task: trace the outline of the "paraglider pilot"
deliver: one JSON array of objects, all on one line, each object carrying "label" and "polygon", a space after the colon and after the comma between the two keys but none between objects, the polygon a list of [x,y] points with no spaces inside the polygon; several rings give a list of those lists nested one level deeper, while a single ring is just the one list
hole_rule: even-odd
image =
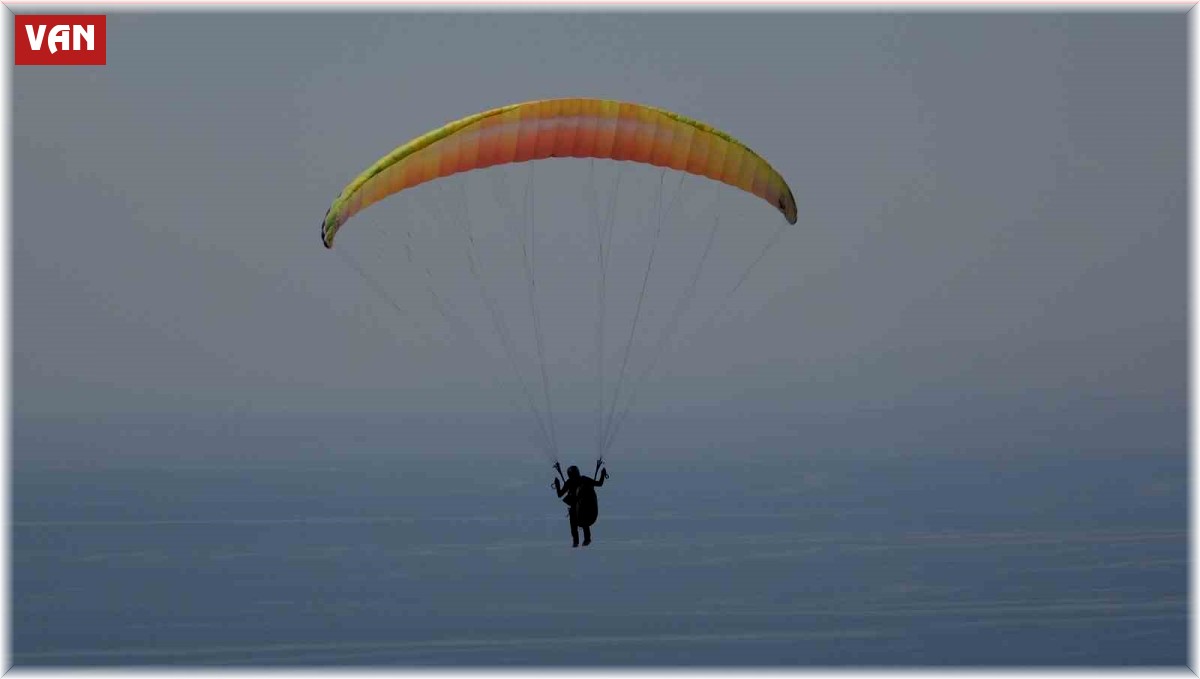
[{"label": "paraglider pilot", "polygon": [[[590,528],[598,517],[598,503],[594,488],[602,486],[608,475],[606,467],[601,474],[603,460],[597,460],[596,467],[593,478],[582,477],[577,466],[571,465],[567,471],[567,476],[560,487],[559,479],[555,479],[553,485],[557,494],[569,508],[568,512],[573,540],[573,547],[579,547],[578,529],[582,527],[584,538],[583,545],[588,546],[591,542]],[[554,467],[562,478],[561,466],[556,462]]]}]

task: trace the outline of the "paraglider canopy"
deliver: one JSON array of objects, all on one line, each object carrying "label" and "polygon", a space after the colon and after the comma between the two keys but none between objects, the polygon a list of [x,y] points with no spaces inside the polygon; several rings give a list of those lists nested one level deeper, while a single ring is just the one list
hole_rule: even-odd
[{"label": "paraglider canopy", "polygon": [[643,163],[708,177],[760,197],[780,211],[791,225],[797,222],[797,207],[792,192],[779,173],[757,154],[728,134],[696,120],[666,110],[639,104],[597,99],[570,98],[533,101],[496,108],[457,120],[409,141],[377,161],[346,186],[327,211],[321,229],[323,245],[331,249],[336,233],[351,216],[395,193],[446,176],[508,163],[518,163],[554,157],[596,158]]}]

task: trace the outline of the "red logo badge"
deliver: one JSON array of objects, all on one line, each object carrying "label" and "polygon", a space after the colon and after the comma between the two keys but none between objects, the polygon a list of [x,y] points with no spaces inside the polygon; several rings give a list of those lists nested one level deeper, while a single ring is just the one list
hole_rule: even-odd
[{"label": "red logo badge", "polygon": [[15,17],[15,31],[14,36],[16,65],[106,65],[106,15],[19,15]]}]

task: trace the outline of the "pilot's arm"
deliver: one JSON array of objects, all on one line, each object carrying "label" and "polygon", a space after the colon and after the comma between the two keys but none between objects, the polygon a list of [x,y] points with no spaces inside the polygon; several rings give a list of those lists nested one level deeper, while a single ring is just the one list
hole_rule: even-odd
[{"label": "pilot's arm", "polygon": [[558,497],[562,498],[566,494],[574,487],[571,481],[568,481],[560,485],[559,480],[555,478],[554,485]]}]

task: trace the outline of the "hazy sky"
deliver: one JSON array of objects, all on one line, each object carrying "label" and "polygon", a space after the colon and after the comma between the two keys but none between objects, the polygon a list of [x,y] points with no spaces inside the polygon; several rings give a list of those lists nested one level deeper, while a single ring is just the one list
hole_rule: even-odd
[{"label": "hazy sky", "polygon": [[[591,96],[649,103],[709,121],[761,152],[790,182],[801,216],[731,304],[731,317],[680,358],[674,375],[647,386],[644,406],[653,409],[716,404],[802,413],[925,412],[928,426],[966,426],[961,413],[1004,410],[1004,430],[1058,421],[1065,430],[1109,423],[1091,435],[1184,444],[1186,377],[1186,22],[1184,13],[1030,14],[715,13],[271,14],[174,14],[109,14],[107,67],[13,69],[13,177],[14,403],[18,415],[124,412],[283,412],[503,408],[507,398],[479,388],[509,368],[502,354],[473,356],[462,342],[440,347],[428,308],[415,331],[380,301],[345,262],[319,245],[318,222],[345,182],[395,145],[450,120],[504,103],[563,96]],[[683,213],[702,225],[711,198],[749,234],[739,254],[752,256],[778,222],[774,210],[695,182]],[[555,225],[583,207],[581,198],[554,183],[587,178],[588,162],[557,161],[534,182]],[[554,354],[564,409],[589,403],[570,389],[595,389],[583,346]],[[354,251],[351,228],[377,229],[416,212],[398,199],[356,216],[337,245]],[[548,333],[572,328],[589,337],[592,326],[552,317],[567,308],[550,287]],[[696,255],[663,256],[660,270],[684,282]],[[568,268],[570,245],[544,241],[540,257]],[[471,282],[429,254],[443,286]],[[461,181],[476,202],[491,195],[487,179]],[[614,280],[640,282],[637,262]],[[508,174],[519,196],[527,169]],[[490,331],[484,310],[464,313]],[[637,179],[653,188],[660,174],[644,171]],[[732,259],[718,261],[713,272],[738,270]]]}]

